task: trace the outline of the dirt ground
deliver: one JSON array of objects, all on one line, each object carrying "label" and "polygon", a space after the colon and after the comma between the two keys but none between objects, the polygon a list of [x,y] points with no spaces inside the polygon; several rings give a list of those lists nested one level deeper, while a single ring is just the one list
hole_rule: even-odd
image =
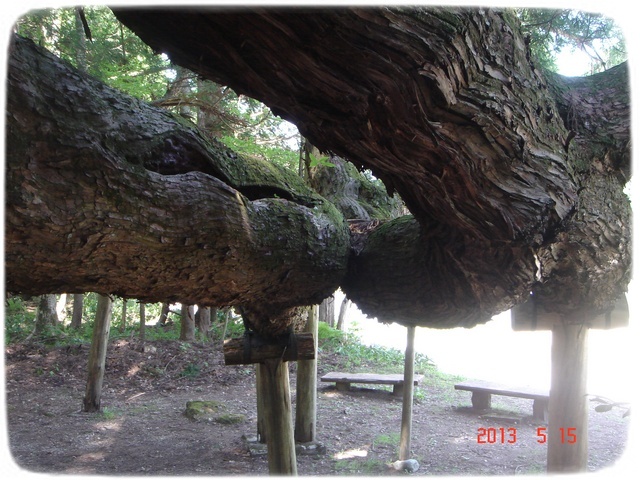
[{"label": "dirt ground", "polygon": [[[256,434],[255,378],[253,366],[224,366],[221,345],[166,341],[146,343],[146,347],[133,339],[113,341],[109,349],[102,401],[103,412],[90,414],[80,412],[85,388],[88,345],[51,349],[35,345],[14,345],[5,349],[7,421],[10,453],[15,463],[26,471],[74,474],[127,475],[190,475],[194,476],[261,475],[268,474],[266,455],[250,455],[243,437]],[[426,378],[416,393],[412,431],[412,451],[421,468],[413,475],[508,475],[545,473],[546,445],[538,443],[537,428],[543,425],[532,420],[532,401],[494,396],[493,409],[486,417],[470,409],[470,393],[453,390],[453,382]],[[402,402],[387,391],[355,388],[349,392],[338,392],[333,385],[318,383],[317,438],[326,449],[325,455],[298,455],[299,475],[398,475],[386,464],[397,460]],[[629,417],[623,418],[621,409],[599,414],[590,403],[589,450],[588,470],[595,471],[614,464],[625,451]],[[191,420],[184,415],[187,400],[214,400],[222,403],[227,413],[246,415],[246,421],[235,424]],[[516,442],[478,443],[478,428],[516,429]],[[319,375],[336,369],[340,359],[320,354]],[[292,399],[295,411],[295,364],[291,364]]]}]

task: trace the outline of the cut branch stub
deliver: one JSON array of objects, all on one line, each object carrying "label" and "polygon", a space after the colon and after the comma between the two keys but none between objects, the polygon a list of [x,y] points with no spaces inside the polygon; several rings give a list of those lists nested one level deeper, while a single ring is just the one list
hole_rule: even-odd
[{"label": "cut branch stub", "polygon": [[223,349],[225,365],[235,365],[260,363],[266,360],[279,358],[283,361],[310,360],[315,359],[314,338],[312,333],[287,334],[276,337],[264,337],[256,333],[252,332],[240,338],[229,339],[225,341]]}]

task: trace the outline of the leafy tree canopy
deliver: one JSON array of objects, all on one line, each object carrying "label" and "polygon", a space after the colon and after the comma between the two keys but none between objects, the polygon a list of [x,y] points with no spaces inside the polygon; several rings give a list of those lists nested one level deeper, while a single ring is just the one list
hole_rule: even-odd
[{"label": "leafy tree canopy", "polygon": [[517,13],[522,23],[523,32],[530,37],[530,44],[533,54],[544,68],[557,72],[556,56],[563,48],[568,46],[586,53],[591,60],[590,74],[601,72],[626,60],[627,56],[625,41],[621,30],[611,19],[598,14],[582,11],[554,9],[518,9]]},{"label": "leafy tree canopy", "polygon": [[[199,79],[193,73],[179,79],[184,85],[177,93],[171,84],[178,81],[176,69],[165,56],[156,54],[128,29],[120,24],[109,8],[98,6],[82,8],[87,25],[82,24],[78,8],[64,8],[33,11],[17,20],[16,29],[19,34],[27,37],[108,84],[137,97],[175,111],[199,124],[202,130],[218,138],[237,152],[270,160],[292,169],[298,169],[301,141],[297,129],[274,115],[265,105],[251,98],[237,95],[232,89]],[[516,10],[528,35],[533,53],[543,67],[553,71],[557,70],[555,57],[562,47],[570,46],[588,53],[593,60],[591,74],[625,61],[626,51],[622,33],[612,20],[597,14],[572,10],[520,9]]]},{"label": "leafy tree canopy", "polygon": [[91,39],[87,39],[87,34],[75,8],[64,8],[32,11],[20,18],[16,24],[17,33],[30,39],[109,85],[141,99],[172,110],[196,122],[205,117],[207,121],[201,125],[202,129],[219,139],[237,152],[247,155],[261,157],[293,169],[297,169],[300,143],[298,132],[294,127],[272,114],[269,108],[254,99],[238,95],[231,89],[198,78],[192,73],[178,79],[184,86],[178,91],[172,88],[172,83],[178,81],[177,71],[166,56],[156,54],[134,34],[116,19],[109,8],[98,6],[82,8]]}]

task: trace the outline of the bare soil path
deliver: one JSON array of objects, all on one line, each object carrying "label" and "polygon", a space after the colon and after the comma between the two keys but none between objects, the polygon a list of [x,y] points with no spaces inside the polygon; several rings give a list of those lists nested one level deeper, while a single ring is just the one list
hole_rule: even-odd
[{"label": "bare soil path", "polygon": [[[135,339],[113,341],[109,348],[101,414],[80,413],[86,378],[87,345],[51,349],[36,345],[14,345],[6,348],[6,398],[9,447],[14,461],[25,471],[71,474],[140,475],[267,475],[266,456],[249,454],[242,436],[256,433],[255,377],[253,367],[225,367],[220,344],[185,344],[175,341],[147,342],[146,348]],[[532,420],[532,401],[495,396],[490,416],[482,416],[470,409],[470,393],[453,390],[454,380],[426,377],[419,389],[414,410],[412,450],[421,467],[414,475],[505,475],[545,473],[546,445],[538,443],[537,428],[544,426]],[[339,393],[333,386],[319,383],[317,438],[327,448],[324,455],[298,455],[299,475],[399,475],[386,464],[397,460],[402,402],[385,390],[357,389]],[[618,410],[598,414],[590,404],[589,451],[589,471],[594,471],[613,465],[625,450],[629,420]],[[226,413],[245,415],[242,423],[225,424],[214,421],[192,421],[184,415],[187,400],[213,400],[221,402]],[[511,442],[478,443],[478,428],[516,429],[516,442]],[[339,368],[340,358],[324,354],[320,359],[319,375]],[[291,365],[293,404],[295,410],[295,364]]]}]

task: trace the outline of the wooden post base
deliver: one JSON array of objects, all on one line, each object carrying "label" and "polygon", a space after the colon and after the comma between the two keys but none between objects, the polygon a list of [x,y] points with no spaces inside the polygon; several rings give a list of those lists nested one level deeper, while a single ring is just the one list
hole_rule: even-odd
[{"label": "wooden post base", "polygon": [[403,389],[403,400],[401,424],[401,434],[399,450],[399,460],[405,460],[411,458],[411,442],[412,420],[413,393],[414,389],[414,375],[415,353],[414,343],[415,337],[415,326],[407,326],[407,342],[405,354],[404,376]]},{"label": "wooden post base", "polygon": [[552,370],[549,409],[547,464],[547,473],[574,473],[586,471],[587,463],[588,427],[588,417],[586,393],[587,368],[586,353],[588,329],[586,325],[575,324],[563,324],[552,327]]},{"label": "wooden post base", "polygon": [[267,441],[267,455],[270,475],[297,475],[296,454],[289,383],[289,374],[287,364],[279,359],[267,359],[259,364],[260,374],[258,387],[262,402]]}]

